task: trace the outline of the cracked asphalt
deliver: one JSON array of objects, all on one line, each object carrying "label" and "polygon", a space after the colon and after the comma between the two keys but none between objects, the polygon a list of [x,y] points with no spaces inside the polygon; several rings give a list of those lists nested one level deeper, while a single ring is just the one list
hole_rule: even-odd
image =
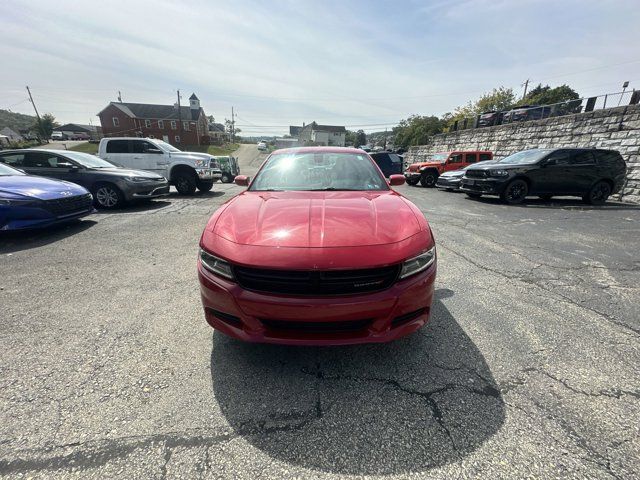
[{"label": "cracked asphalt", "polygon": [[[330,348],[304,348],[243,344],[210,330],[201,311],[195,265],[199,235],[212,211],[241,189],[235,186],[215,184],[213,193],[191,197],[172,196],[115,213],[99,213],[75,224],[49,231],[0,237],[0,475],[4,478],[473,478],[638,478],[640,467],[640,234],[640,209],[612,202],[603,208],[588,208],[573,200],[531,201],[521,207],[507,207],[494,200],[473,201],[460,194],[403,186],[398,188],[424,211],[435,233],[439,258],[437,293],[430,324],[414,335],[391,344]],[[261,158],[247,145],[241,158],[249,174]]]}]

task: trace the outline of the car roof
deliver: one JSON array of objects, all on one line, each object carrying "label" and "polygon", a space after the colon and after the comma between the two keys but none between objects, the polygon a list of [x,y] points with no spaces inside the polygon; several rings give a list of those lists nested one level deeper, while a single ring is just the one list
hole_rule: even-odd
[{"label": "car roof", "polygon": [[[352,153],[357,154],[368,153],[363,150],[350,147],[338,147],[318,146],[313,147],[298,147],[275,150],[272,154],[293,153]],[[382,151],[377,153],[383,153]]]}]

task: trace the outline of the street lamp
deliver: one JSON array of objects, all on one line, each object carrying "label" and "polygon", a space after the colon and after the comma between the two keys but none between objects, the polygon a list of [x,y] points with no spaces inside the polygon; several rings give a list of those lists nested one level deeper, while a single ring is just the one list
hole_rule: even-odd
[{"label": "street lamp", "polygon": [[618,105],[619,107],[622,100],[622,99],[627,87],[629,86],[629,81],[625,81],[622,86],[623,89],[621,95]]}]

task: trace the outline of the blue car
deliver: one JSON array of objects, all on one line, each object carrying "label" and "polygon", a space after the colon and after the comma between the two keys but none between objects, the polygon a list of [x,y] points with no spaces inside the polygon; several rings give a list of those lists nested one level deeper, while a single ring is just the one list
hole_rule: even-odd
[{"label": "blue car", "polygon": [[0,231],[7,231],[45,227],[55,224],[83,217],[94,212],[92,195],[84,188],[73,183],[41,177],[26,175],[25,173],[0,163]]}]

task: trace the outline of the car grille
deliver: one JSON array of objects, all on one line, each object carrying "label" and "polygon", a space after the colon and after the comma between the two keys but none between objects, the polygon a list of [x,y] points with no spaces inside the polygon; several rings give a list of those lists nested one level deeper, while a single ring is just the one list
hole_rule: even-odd
[{"label": "car grille", "polygon": [[469,178],[485,178],[488,176],[486,171],[484,170],[479,170],[469,169],[467,170],[466,171],[465,176]]},{"label": "car grille", "polygon": [[400,265],[371,269],[351,270],[317,271],[293,271],[262,269],[234,266],[234,273],[240,285],[247,289],[261,292],[296,295],[315,295],[319,296],[330,295],[342,295],[362,293],[377,291],[390,287],[395,281],[398,276]]},{"label": "car grille", "polygon": [[326,321],[322,322],[312,321],[297,321],[266,319],[260,319],[261,322],[267,329],[276,331],[287,332],[312,333],[338,333],[357,332],[365,329],[372,323],[372,319],[367,319],[343,321]]},{"label": "car grille", "polygon": [[55,216],[60,216],[72,214],[76,212],[87,210],[91,208],[92,204],[92,198],[91,194],[84,194],[57,199],[47,200],[44,201],[44,208]]}]

